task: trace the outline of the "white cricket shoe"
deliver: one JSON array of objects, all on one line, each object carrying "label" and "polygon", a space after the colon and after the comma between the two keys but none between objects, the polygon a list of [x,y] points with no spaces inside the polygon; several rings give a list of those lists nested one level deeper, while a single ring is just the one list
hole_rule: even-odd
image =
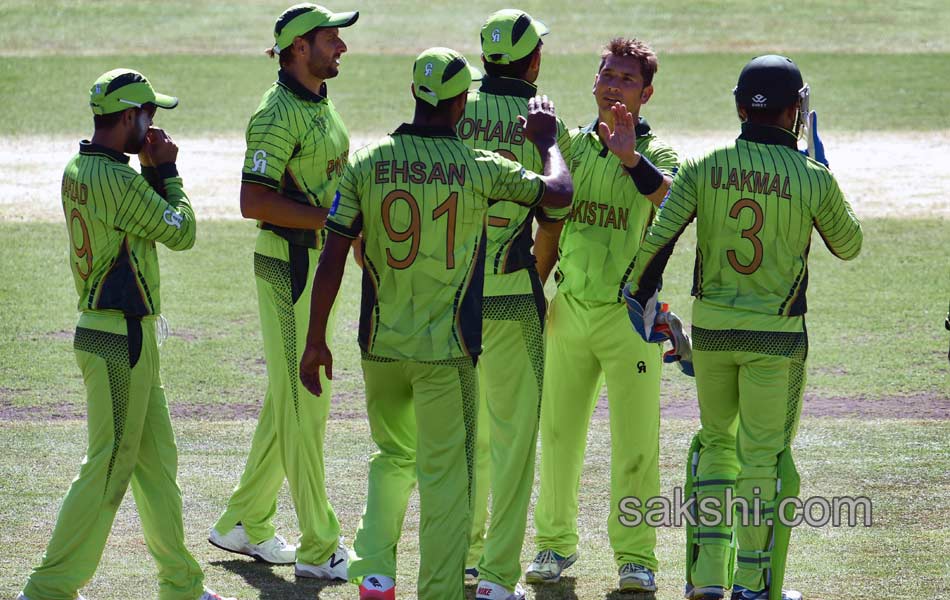
[{"label": "white cricket shoe", "polygon": [[526,582],[534,584],[542,584],[555,583],[559,581],[563,571],[575,563],[578,557],[576,552],[566,557],[561,556],[552,550],[543,550],[537,554],[534,560],[528,567],[525,572]]},{"label": "white cricket shoe", "polygon": [[296,559],[296,546],[287,543],[285,539],[278,534],[273,537],[258,544],[251,544],[247,535],[242,525],[237,525],[231,531],[223,535],[214,528],[210,529],[208,542],[221,549],[235,553],[249,556],[259,561],[272,564],[293,564]]},{"label": "white cricket shoe", "polygon": [[234,598],[230,598],[221,596],[213,591],[209,589],[205,588],[202,596],[197,600],[237,600]]},{"label": "white cricket shoe", "polygon": [[654,573],[648,568],[635,563],[625,563],[619,570],[619,583],[618,587],[621,592],[655,592],[657,588],[655,581]]},{"label": "white cricket shoe", "polygon": [[480,580],[476,588],[476,600],[525,600],[526,593],[523,587],[517,583],[514,590],[509,592],[507,588],[493,582]]},{"label": "white cricket shoe", "polygon": [[348,567],[349,557],[348,550],[341,539],[335,552],[330,556],[328,560],[318,565],[312,565],[300,562],[296,562],[295,569],[295,575],[298,577],[347,581],[348,577]]}]

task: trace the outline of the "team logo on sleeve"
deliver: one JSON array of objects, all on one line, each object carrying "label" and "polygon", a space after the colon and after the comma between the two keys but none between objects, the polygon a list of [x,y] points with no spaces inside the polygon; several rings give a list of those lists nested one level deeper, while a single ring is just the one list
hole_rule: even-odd
[{"label": "team logo on sleeve", "polygon": [[169,208],[164,211],[163,216],[163,220],[165,223],[178,229],[180,229],[183,216],[179,213]]},{"label": "team logo on sleeve", "polygon": [[262,174],[266,174],[267,164],[267,155],[266,151],[262,150],[257,150],[253,155],[252,159],[253,163],[252,172],[258,172]]}]

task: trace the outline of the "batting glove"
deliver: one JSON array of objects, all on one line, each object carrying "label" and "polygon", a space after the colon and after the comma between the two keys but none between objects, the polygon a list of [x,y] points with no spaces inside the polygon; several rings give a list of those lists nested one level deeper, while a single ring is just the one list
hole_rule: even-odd
[{"label": "batting glove", "polygon": [[657,331],[666,332],[672,345],[672,349],[664,353],[663,359],[664,363],[676,363],[684,374],[691,377],[695,376],[692,359],[691,339],[685,330],[681,319],[669,310],[660,312],[657,316]]},{"label": "batting glove", "polygon": [[630,286],[628,283],[623,290],[623,295],[627,305],[629,317],[634,329],[647,343],[661,343],[669,338],[666,331],[657,331],[656,317],[658,312],[664,309],[665,305],[658,302],[656,291],[643,307],[631,294]]},{"label": "batting glove", "polygon": [[829,166],[825,153],[823,144],[818,134],[818,124],[817,113],[814,111],[810,111],[804,125],[804,134],[807,145],[807,150],[800,150],[801,153],[813,159],[827,167]]}]

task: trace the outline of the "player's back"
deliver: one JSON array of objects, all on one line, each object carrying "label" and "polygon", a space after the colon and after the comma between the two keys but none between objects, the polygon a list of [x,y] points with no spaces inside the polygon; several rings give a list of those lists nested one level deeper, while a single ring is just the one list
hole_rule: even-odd
[{"label": "player's back", "polygon": [[491,153],[467,148],[451,129],[404,125],[379,142],[356,152],[340,186],[341,199],[331,215],[334,221],[345,221],[353,198],[358,203],[364,242],[364,278],[360,341],[364,350],[390,359],[439,360],[479,353],[481,346],[481,304],[485,250],[485,223],[489,198],[503,197],[532,206],[540,199],[544,184],[518,164]]},{"label": "player's back", "polygon": [[860,229],[833,176],[824,166],[803,156],[795,147],[794,139],[776,129],[774,135],[763,128],[755,135],[744,134],[736,142],[690,162],[680,171],[668,201],[672,209],[680,196],[695,194],[695,213],[697,221],[697,253],[693,295],[704,304],[767,315],[798,316],[806,313],[807,261],[813,227],[818,229],[829,248],[839,257],[849,259],[856,255],[861,245]]},{"label": "player's back", "polygon": [[[540,155],[535,145],[528,141],[518,117],[528,115],[528,100],[537,94],[537,87],[521,79],[484,76],[480,88],[469,93],[464,114],[457,127],[458,136],[469,147],[492,151],[521,164],[530,171],[541,172],[543,166]],[[534,258],[531,252],[533,241],[532,221],[537,210],[541,210],[540,219],[557,220],[565,217],[569,211],[569,206],[562,209],[534,209],[511,203],[500,202],[490,205],[487,226],[487,276],[506,274],[534,265]],[[569,145],[568,132],[562,121],[558,118],[558,143],[563,153]]]},{"label": "player's back", "polygon": [[80,152],[71,159],[63,174],[61,194],[64,214],[70,239],[70,265],[79,299],[78,310],[115,310],[126,314],[142,316],[160,313],[159,270],[154,238],[174,249],[182,249],[194,243],[195,227],[190,211],[186,217],[165,210],[169,206],[160,199],[146,180],[128,165],[128,156],[95,144],[85,142],[80,145]]}]

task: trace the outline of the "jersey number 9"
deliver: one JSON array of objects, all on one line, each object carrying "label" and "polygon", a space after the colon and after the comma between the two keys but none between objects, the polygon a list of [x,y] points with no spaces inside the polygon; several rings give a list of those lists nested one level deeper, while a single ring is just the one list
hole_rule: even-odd
[{"label": "jersey number 9", "polygon": [[[73,208],[70,214],[69,234],[75,256],[79,259],[85,259],[85,271],[81,266],[81,261],[75,261],[75,268],[77,273],[81,279],[86,280],[91,275],[93,259],[90,244],[90,240],[88,230],[81,213],[77,208]],[[75,225],[78,221],[80,235],[82,236],[82,245],[76,245],[77,232]]]},{"label": "jersey number 9", "polygon": [[[414,263],[419,251],[422,228],[420,207],[417,201],[407,190],[393,190],[384,198],[381,207],[383,225],[390,240],[396,243],[403,243],[408,241],[410,245],[408,253],[402,258],[396,258],[390,248],[386,247],[387,264],[394,269],[406,269]],[[445,244],[446,260],[446,269],[455,269],[454,249],[458,198],[458,192],[453,192],[431,212],[433,222],[445,216],[447,220]],[[393,205],[397,202],[403,202],[409,207],[409,224],[402,230],[397,230],[392,223]]]}]

